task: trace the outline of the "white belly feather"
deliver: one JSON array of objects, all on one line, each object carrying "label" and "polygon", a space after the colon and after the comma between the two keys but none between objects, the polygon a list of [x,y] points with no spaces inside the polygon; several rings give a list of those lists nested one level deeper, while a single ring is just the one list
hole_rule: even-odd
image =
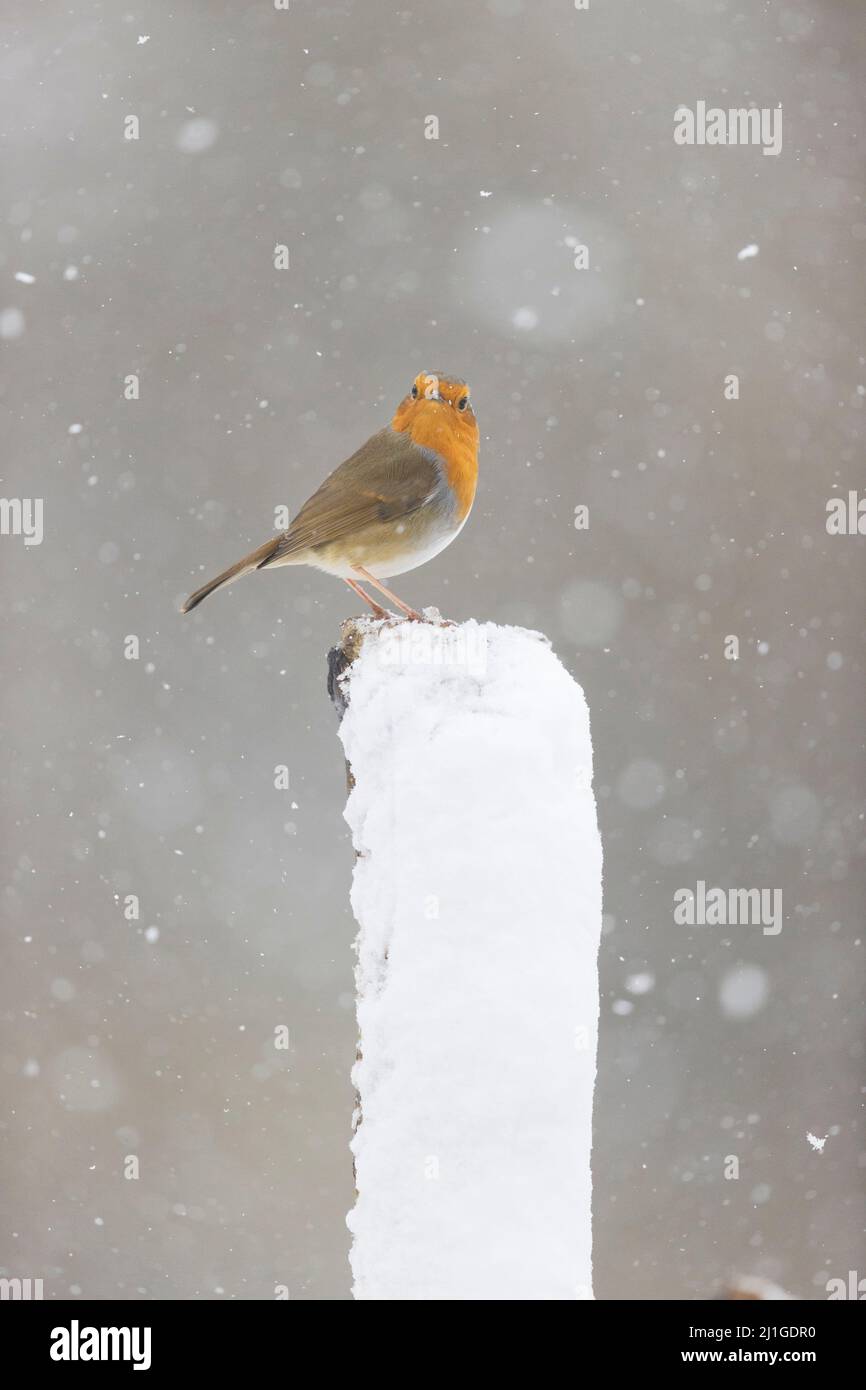
[{"label": "white belly feather", "polygon": [[[469,516],[465,517],[453,528],[442,531],[435,539],[431,538],[423,547],[408,545],[405,554],[391,555],[388,560],[378,563],[359,555],[356,560],[378,579],[385,579],[405,573],[424,564],[436,556],[456,538]],[[340,578],[357,578],[356,570],[347,562],[330,562],[322,558],[312,556],[304,561],[313,567]]]}]

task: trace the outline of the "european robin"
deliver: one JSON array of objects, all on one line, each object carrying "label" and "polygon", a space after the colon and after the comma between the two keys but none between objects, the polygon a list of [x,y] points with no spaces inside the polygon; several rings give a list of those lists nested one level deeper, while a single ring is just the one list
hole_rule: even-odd
[{"label": "european robin", "polygon": [[421,373],[398,406],[389,425],[377,433],[331,473],[298,512],[289,527],[194,592],[182,607],[188,613],[213,591],[252,571],[284,565],[308,565],[343,579],[380,617],[392,616],[361,587],[361,580],[373,586],[410,619],[422,618],[380,581],[416,568],[441,552],[460,533],[472,507],[476,488],[479,433],[466,382],[440,373]]}]

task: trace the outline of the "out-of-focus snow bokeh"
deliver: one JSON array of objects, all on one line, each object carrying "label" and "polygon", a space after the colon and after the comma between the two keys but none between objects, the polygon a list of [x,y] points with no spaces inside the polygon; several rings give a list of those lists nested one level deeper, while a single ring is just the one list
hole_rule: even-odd
[{"label": "out-of-focus snow bokeh", "polygon": [[[334,579],[298,569],[251,577],[183,620],[174,610],[186,592],[269,535],[276,506],[297,507],[328,470],[384,423],[419,369],[467,375],[483,434],[480,489],[473,518],[450,550],[397,585],[411,603],[544,630],[590,700],[605,868],[600,1055],[593,1158],[597,1297],[705,1297],[735,1268],[813,1298],[864,1260],[857,1233],[863,884],[862,537],[826,534],[826,499],[863,486],[862,122],[863,8],[855,0],[740,7],[708,0],[573,4],[568,0],[316,5],[252,0],[43,5],[6,0],[0,90],[4,175],[0,277],[4,498],[44,498],[44,543],[2,535],[4,899],[0,1266],[7,1275],[44,1278],[46,1296],[346,1298],[354,1014],[344,767],[324,683],[326,650],[358,602]],[[675,145],[673,110],[697,102],[784,108],[783,152]],[[672,895],[697,883],[784,892],[784,930],[675,924]],[[724,399],[727,375],[739,376],[740,400]],[[276,245],[289,248],[290,269],[274,269]]]}]

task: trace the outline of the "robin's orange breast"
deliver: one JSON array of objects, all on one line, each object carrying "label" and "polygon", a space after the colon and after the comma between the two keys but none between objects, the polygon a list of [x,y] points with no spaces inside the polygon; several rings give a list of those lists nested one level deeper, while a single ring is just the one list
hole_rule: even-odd
[{"label": "robin's orange breast", "polygon": [[454,495],[457,519],[461,525],[467,517],[474,501],[478,476],[477,439],[473,439],[471,430],[462,431],[455,428],[453,421],[443,417],[444,412],[453,408],[444,405],[438,412],[423,412],[410,432],[413,442],[420,447],[432,450],[443,461],[447,483]]},{"label": "robin's orange breast", "polygon": [[461,412],[448,402],[440,399],[421,399],[401,404],[392,421],[392,429],[405,431],[418,447],[434,451],[444,465],[446,479],[455,499],[458,519],[461,525],[468,515],[474,500],[478,475],[478,455],[479,433],[474,414]]}]

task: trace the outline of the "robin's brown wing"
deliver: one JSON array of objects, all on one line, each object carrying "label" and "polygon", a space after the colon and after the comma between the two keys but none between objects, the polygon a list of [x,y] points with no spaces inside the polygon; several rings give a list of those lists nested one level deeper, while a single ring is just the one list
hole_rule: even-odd
[{"label": "robin's brown wing", "polygon": [[397,521],[416,512],[443,488],[442,474],[434,456],[416,445],[405,435],[388,427],[370,438],[359,450],[332,472],[302,507],[275,549],[258,567],[263,568],[314,547],[347,537],[377,522]]}]

